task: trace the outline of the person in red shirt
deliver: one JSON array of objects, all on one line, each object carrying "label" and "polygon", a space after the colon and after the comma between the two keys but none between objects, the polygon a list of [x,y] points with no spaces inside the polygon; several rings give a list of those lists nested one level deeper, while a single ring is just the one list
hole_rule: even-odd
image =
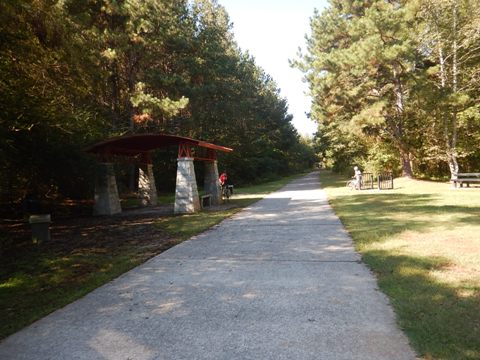
[{"label": "person in red shirt", "polygon": [[220,176],[219,179],[220,184],[222,187],[226,184],[227,178],[227,174],[225,170]]}]

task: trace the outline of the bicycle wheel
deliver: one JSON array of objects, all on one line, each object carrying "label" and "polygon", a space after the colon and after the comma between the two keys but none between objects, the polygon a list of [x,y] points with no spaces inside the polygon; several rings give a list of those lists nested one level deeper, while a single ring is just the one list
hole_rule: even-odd
[{"label": "bicycle wheel", "polygon": [[347,180],[346,187],[349,188],[351,190],[355,189],[355,182],[353,180],[349,180],[348,182]]},{"label": "bicycle wheel", "polygon": [[227,201],[228,201],[229,197],[229,189],[225,186],[223,187],[222,188],[222,200]]}]

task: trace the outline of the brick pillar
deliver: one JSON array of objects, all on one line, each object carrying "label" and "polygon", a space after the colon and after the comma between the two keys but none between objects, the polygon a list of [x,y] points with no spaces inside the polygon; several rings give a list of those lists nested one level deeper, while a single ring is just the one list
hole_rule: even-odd
[{"label": "brick pillar", "polygon": [[111,215],[119,213],[122,211],[117,187],[113,164],[109,163],[101,163],[97,165],[95,183],[95,196],[94,215]]},{"label": "brick pillar", "polygon": [[200,204],[194,168],[194,159],[187,157],[177,158],[177,169],[176,186],[174,212],[175,214],[194,213],[200,209]]},{"label": "brick pillar", "polygon": [[139,187],[138,192],[141,197],[143,206],[154,206],[158,205],[158,199],[153,171],[153,164],[143,164],[139,166]]},{"label": "brick pillar", "polygon": [[211,199],[213,205],[218,205],[222,203],[221,194],[221,189],[219,181],[219,177],[217,161],[205,161],[205,172],[204,187],[206,194],[210,194],[212,196]]}]

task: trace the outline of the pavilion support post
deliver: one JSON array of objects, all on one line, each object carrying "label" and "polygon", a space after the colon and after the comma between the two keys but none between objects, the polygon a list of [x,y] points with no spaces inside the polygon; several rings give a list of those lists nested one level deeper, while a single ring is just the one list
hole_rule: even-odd
[{"label": "pavilion support post", "polygon": [[154,206],[158,205],[158,199],[153,170],[153,164],[143,164],[139,166],[139,180],[138,184],[139,190],[138,190],[141,200],[143,206]]},{"label": "pavilion support post", "polygon": [[112,163],[99,163],[96,170],[95,187],[95,196],[94,215],[111,215],[119,213],[122,211],[113,165]]},{"label": "pavilion support post", "polygon": [[200,204],[194,168],[194,159],[190,157],[181,157],[177,159],[177,168],[176,187],[175,198],[174,213],[177,214],[194,213],[200,209]]},{"label": "pavilion support post", "polygon": [[206,194],[211,194],[211,203],[214,205],[218,205],[222,203],[221,194],[221,189],[219,181],[218,165],[216,160],[212,161],[205,161],[205,170],[204,187]]}]

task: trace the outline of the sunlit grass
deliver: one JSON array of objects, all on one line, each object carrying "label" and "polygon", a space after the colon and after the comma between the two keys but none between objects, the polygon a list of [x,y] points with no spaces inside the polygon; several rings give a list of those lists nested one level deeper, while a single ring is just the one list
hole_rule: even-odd
[{"label": "sunlit grass", "polygon": [[172,236],[176,236],[183,240],[190,238],[192,236],[202,232],[219,223],[227,217],[232,215],[240,209],[238,208],[212,212],[203,211],[195,214],[166,217],[159,219],[156,225],[167,233]]},{"label": "sunlit grass", "polygon": [[480,188],[454,189],[447,183],[411,180],[406,178],[395,179],[395,190],[382,190],[352,191],[344,187],[346,179],[323,171],[321,180],[333,207],[354,239],[356,248],[363,256],[364,261],[376,272],[381,289],[389,296],[397,312],[399,324],[406,332],[417,351],[426,359],[480,359]]},{"label": "sunlit grass", "polygon": [[58,257],[46,251],[37,253],[29,259],[31,263],[17,266],[15,270],[9,274],[4,273],[4,269],[2,269],[0,284],[0,314],[2,321],[0,321],[0,337],[4,337],[37,319],[73,301],[106,282],[128,270],[139,263],[139,259],[132,253],[125,252],[104,256],[87,254],[82,257],[75,255]]}]

